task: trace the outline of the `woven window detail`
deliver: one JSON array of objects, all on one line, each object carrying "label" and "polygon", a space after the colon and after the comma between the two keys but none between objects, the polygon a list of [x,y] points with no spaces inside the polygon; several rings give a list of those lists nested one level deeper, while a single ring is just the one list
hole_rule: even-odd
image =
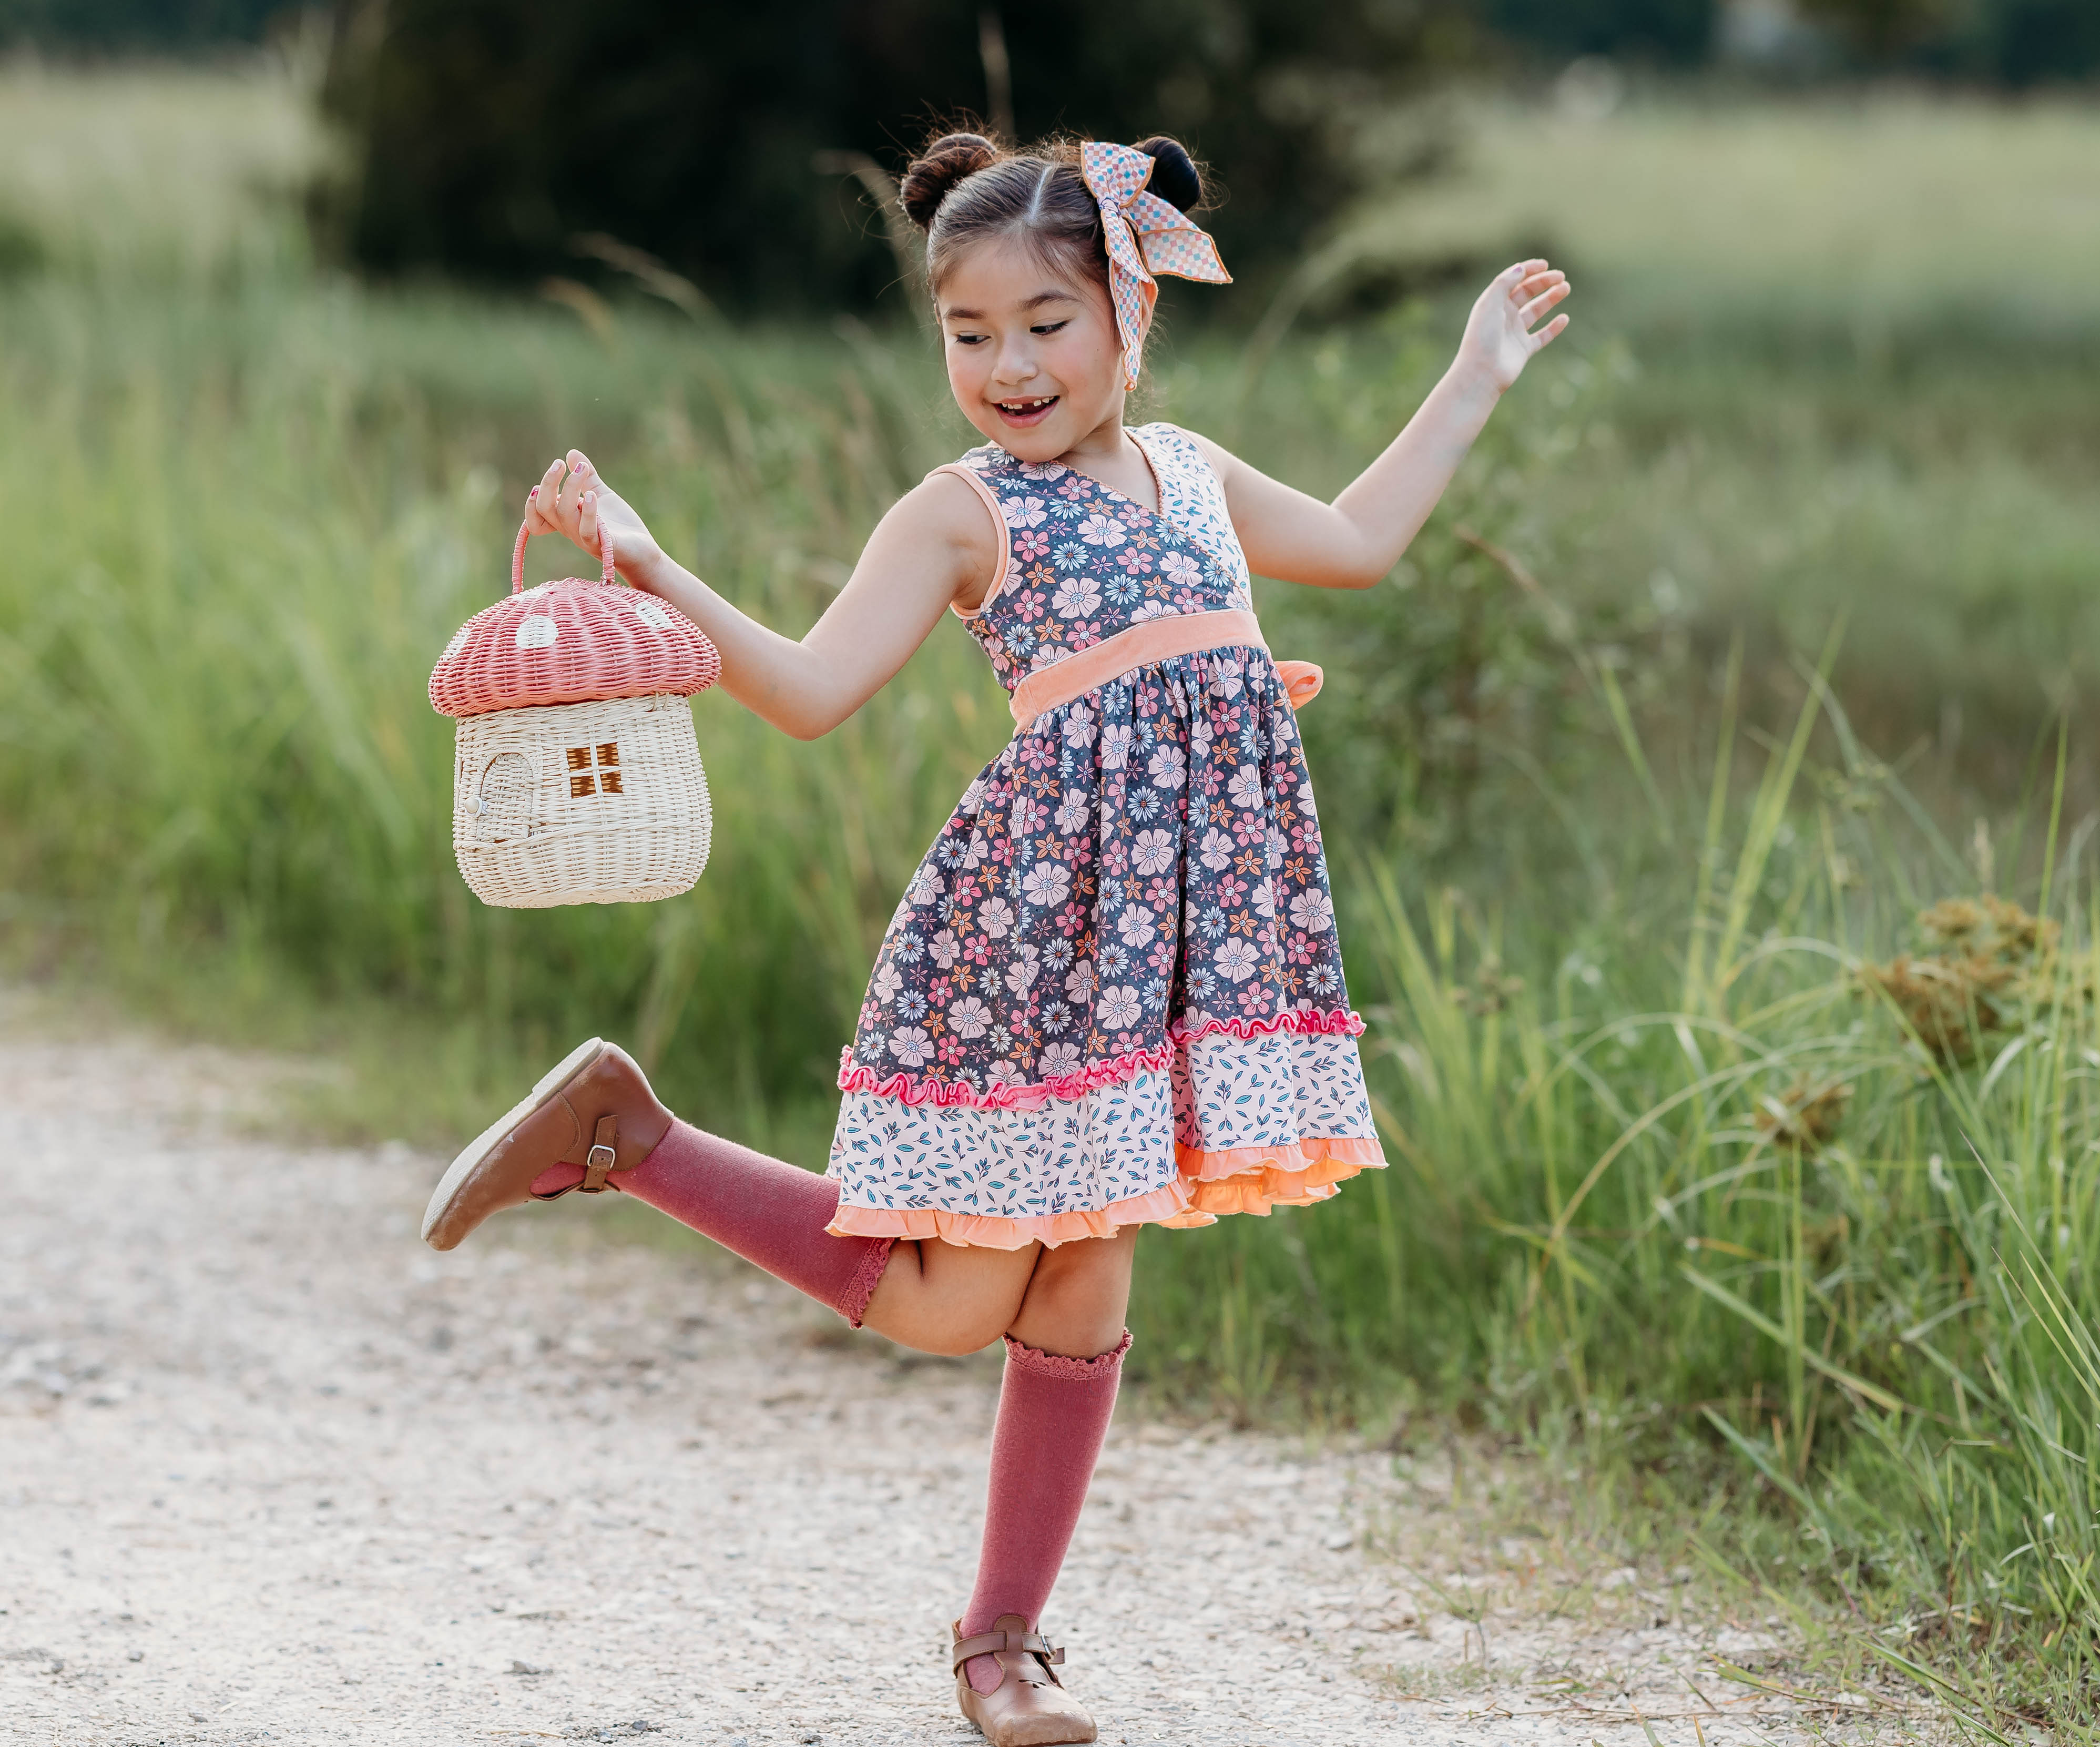
[{"label": "woven window detail", "polygon": [[610,741],[591,746],[571,747],[566,750],[566,763],[570,773],[570,796],[573,800],[597,795],[615,796],[624,794],[617,743]]}]

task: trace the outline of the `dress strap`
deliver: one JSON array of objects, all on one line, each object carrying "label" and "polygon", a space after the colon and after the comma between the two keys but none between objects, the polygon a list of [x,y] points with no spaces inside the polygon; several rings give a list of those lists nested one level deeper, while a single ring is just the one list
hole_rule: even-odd
[{"label": "dress strap", "polygon": [[930,470],[928,479],[946,473],[961,479],[976,492],[990,514],[997,539],[999,554],[995,576],[982,600],[973,611],[966,613],[951,605],[951,611],[965,621],[982,615],[1002,592],[1011,569],[1011,534],[999,499],[979,472],[961,461],[947,463]]}]

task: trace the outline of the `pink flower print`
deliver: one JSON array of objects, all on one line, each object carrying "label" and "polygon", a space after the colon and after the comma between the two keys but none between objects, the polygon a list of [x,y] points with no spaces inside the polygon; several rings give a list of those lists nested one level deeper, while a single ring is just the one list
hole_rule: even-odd
[{"label": "pink flower print", "polygon": [[1282,832],[1272,825],[1266,834],[1265,858],[1266,865],[1271,871],[1281,868],[1286,858],[1287,842]]},{"label": "pink flower print", "polygon": [[943,889],[943,882],[939,874],[932,867],[922,865],[915,872],[907,893],[907,903],[914,907],[924,907],[941,895]]},{"label": "pink flower print", "polygon": [[1112,724],[1104,727],[1101,744],[1101,763],[1104,770],[1112,771],[1123,770],[1126,766],[1132,748],[1133,730],[1127,725]]},{"label": "pink flower print", "polygon": [[879,968],[871,986],[871,992],[880,1003],[887,1004],[893,1000],[903,987],[903,980],[893,961],[885,960]]},{"label": "pink flower print", "polygon": [[1003,938],[1012,931],[1016,918],[1016,913],[1012,905],[1004,898],[994,897],[986,900],[977,913],[977,922],[986,935],[993,939]]},{"label": "pink flower print", "polygon": [[1118,934],[1124,945],[1133,950],[1142,948],[1151,942],[1155,935],[1155,924],[1153,912],[1141,906],[1132,905],[1123,911],[1118,923]]},{"label": "pink flower print", "polygon": [[1033,571],[1025,579],[1030,585],[1030,590],[1021,592],[1013,598],[1013,611],[1024,622],[1032,623],[1044,617],[1047,608],[1039,593],[1033,591],[1048,586],[1055,580],[1054,576],[1045,570],[1039,576]]},{"label": "pink flower print", "polygon": [[972,871],[982,865],[986,857],[986,838],[983,828],[980,826],[973,830],[968,840],[958,857],[958,866],[966,871]]},{"label": "pink flower print", "polygon": [[979,881],[974,877],[966,874],[956,881],[953,893],[953,902],[956,911],[966,911],[977,902],[982,893]]},{"label": "pink flower print", "polygon": [[1185,757],[1180,748],[1171,745],[1162,745],[1153,752],[1148,764],[1148,774],[1154,787],[1170,791],[1180,789],[1185,780]]},{"label": "pink flower print", "polygon": [[1083,573],[1063,580],[1052,597],[1051,605],[1059,615],[1068,619],[1081,619],[1099,609],[1101,599],[1097,584],[1091,576]]},{"label": "pink flower print", "polygon": [[1176,955],[1176,944],[1171,937],[1165,937],[1155,944],[1145,962],[1157,973],[1165,977],[1171,972]]},{"label": "pink flower print", "polygon": [[1018,532],[1012,544],[1015,556],[1024,563],[1046,557],[1049,550],[1050,539],[1047,532],[1039,530]]},{"label": "pink flower print", "polygon": [[1237,907],[1246,898],[1249,893],[1249,887],[1245,880],[1237,880],[1229,875],[1217,882],[1216,894],[1218,901],[1227,907]]},{"label": "pink flower print", "polygon": [[1139,603],[1132,611],[1130,617],[1133,623],[1143,620],[1172,615],[1171,611],[1163,600],[1148,599]]},{"label": "pink flower print", "polygon": [[1023,877],[1021,885],[1023,897],[1030,904],[1047,910],[1064,902],[1070,892],[1070,872],[1065,866],[1054,861],[1038,862]]},{"label": "pink flower print", "polygon": [[905,1068],[913,1069],[921,1066],[932,1057],[933,1048],[931,1039],[922,1026],[902,1027],[892,1033],[889,1043],[889,1052]]},{"label": "pink flower print", "polygon": [[1131,1028],[1140,1016],[1142,1007],[1138,991],[1134,988],[1125,986],[1116,986],[1104,989],[1096,1008],[1096,1021],[1106,1030],[1126,1030]]},{"label": "pink flower print", "polygon": [[1004,980],[1008,992],[1017,997],[1026,997],[1032,988],[1039,971],[1039,952],[1033,946],[1024,946],[1019,949],[1008,968]]},{"label": "pink flower print", "polygon": [[1040,527],[1047,518],[1047,510],[1043,498],[1030,496],[1020,499],[1005,498],[1001,505],[1003,516],[1008,527],[1017,529],[1030,529]]},{"label": "pink flower print", "polygon": [[1162,556],[1159,569],[1169,582],[1180,587],[1192,588],[1200,584],[1202,578],[1201,567],[1186,554],[1170,551]]},{"label": "pink flower print", "polygon": [[1217,972],[1237,984],[1244,982],[1254,974],[1258,966],[1258,955],[1253,946],[1245,940],[1234,937],[1225,940],[1217,950],[1214,960]]},{"label": "pink flower print", "polygon": [[1251,1016],[1265,1013],[1270,1003],[1268,991],[1263,983],[1256,982],[1243,987],[1238,993],[1238,1004],[1243,1013]]},{"label": "pink flower print", "polygon": [[993,1087],[1017,1087],[1025,1083],[1025,1077],[1017,1065],[1008,1061],[1000,1060],[991,1064],[987,1076]]},{"label": "pink flower print", "polygon": [[1097,985],[1096,968],[1091,958],[1078,960],[1066,976],[1064,986],[1068,999],[1077,1004],[1083,1004],[1090,998]]},{"label": "pink flower print", "polygon": [[[1083,792],[1075,791],[1066,793],[1061,800],[1052,821],[1058,831],[1069,834],[1078,831],[1087,823],[1091,814],[1091,801]],[[1090,730],[1087,741],[1079,743],[1090,743],[1092,737]]]},{"label": "pink flower print", "polygon": [[1293,925],[1309,933],[1323,933],[1331,927],[1333,916],[1332,902],[1326,894],[1317,890],[1304,890],[1294,894],[1290,905],[1290,918]]},{"label": "pink flower print", "polygon": [[1177,588],[1169,598],[1177,611],[1184,613],[1198,613],[1207,610],[1207,604],[1199,591],[1193,589]]},{"label": "pink flower print", "polygon": [[982,999],[973,995],[955,1004],[948,1009],[948,1021],[955,1035],[964,1039],[974,1039],[983,1035],[990,1029],[992,1016],[990,1009]]},{"label": "pink flower print", "polygon": [[1052,461],[1043,463],[1023,463],[1019,470],[1023,478],[1035,482],[1052,483],[1064,477],[1067,470],[1064,464]]},{"label": "pink flower print", "polygon": [[944,1065],[953,1066],[960,1065],[964,1054],[963,1040],[952,1032],[941,1039],[937,1052],[939,1060]]},{"label": "pink flower print", "polygon": [[1141,876],[1163,873],[1175,861],[1176,850],[1174,840],[1166,830],[1155,828],[1139,832],[1132,849],[1132,862],[1135,871]]},{"label": "pink flower print", "polygon": [[1120,876],[1127,867],[1128,845],[1119,837],[1111,837],[1102,847],[1101,859],[1104,871],[1112,876]]},{"label": "pink flower print", "polygon": [[1251,895],[1253,906],[1257,914],[1265,918],[1273,918],[1276,913],[1276,893],[1273,882],[1265,876],[1254,886]]},{"label": "pink flower print", "polygon": [[1116,561],[1132,576],[1142,576],[1150,572],[1154,567],[1153,560],[1140,548],[1132,546],[1118,555]]},{"label": "pink flower print", "polygon": [[1251,764],[1240,765],[1226,787],[1228,796],[1238,807],[1251,810],[1260,810],[1264,798],[1259,767]]},{"label": "pink flower print", "polygon": [[1033,798],[1024,795],[1016,796],[1009,814],[1009,832],[1014,837],[1023,838],[1031,836],[1041,828],[1048,816],[1046,810]]},{"label": "pink flower print", "polygon": [[1080,1048],[1076,1043],[1061,1042],[1050,1044],[1044,1048],[1039,1060],[1039,1070],[1045,1079],[1063,1079],[1076,1073],[1081,1065]]},{"label": "pink flower print", "polygon": [[[1092,744],[1096,736],[1095,718],[1083,700],[1075,700],[1066,714],[1061,733],[1065,744],[1074,748],[1084,748]],[[1068,830],[1073,827],[1061,823],[1060,828]],[[1062,809],[1059,815],[1062,818]]]},{"label": "pink flower print", "polygon": [[929,954],[934,964],[941,969],[948,969],[955,964],[960,955],[960,946],[954,929],[944,928],[935,933],[928,944]]},{"label": "pink flower print", "polygon": [[1112,549],[1124,543],[1128,532],[1126,523],[1114,517],[1100,511],[1083,518],[1079,526],[1078,532],[1082,540],[1088,544]]}]

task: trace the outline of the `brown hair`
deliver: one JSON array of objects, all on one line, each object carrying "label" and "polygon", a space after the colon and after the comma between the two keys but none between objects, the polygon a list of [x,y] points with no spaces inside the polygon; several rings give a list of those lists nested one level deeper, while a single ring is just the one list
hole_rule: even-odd
[{"label": "brown hair", "polygon": [[[1021,240],[1047,267],[1070,277],[1107,284],[1108,269],[1098,206],[1080,174],[1079,141],[1054,139],[1023,150],[1010,151],[974,132],[950,132],[933,139],[906,170],[899,190],[903,210],[926,234],[929,285],[936,291],[965,250],[988,239],[1009,236]],[[1157,136],[1136,147],[1156,161],[1146,188],[1185,213],[1202,205],[1206,194],[1201,172],[1185,148],[1171,138]]]}]

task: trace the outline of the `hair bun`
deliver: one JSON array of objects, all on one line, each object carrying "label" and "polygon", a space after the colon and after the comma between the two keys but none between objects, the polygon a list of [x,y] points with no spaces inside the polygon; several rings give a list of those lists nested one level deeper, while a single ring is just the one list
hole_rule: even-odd
[{"label": "hair bun", "polygon": [[1189,212],[1202,203],[1205,192],[1200,171],[1185,148],[1177,141],[1167,136],[1156,136],[1139,143],[1135,148],[1152,157],[1155,161],[1146,189],[1184,212]]},{"label": "hair bun", "polygon": [[899,200],[907,215],[922,229],[929,229],[942,200],[956,184],[971,174],[999,161],[1004,154],[991,140],[973,132],[955,132],[942,135],[930,142],[906,170],[899,185]]}]

